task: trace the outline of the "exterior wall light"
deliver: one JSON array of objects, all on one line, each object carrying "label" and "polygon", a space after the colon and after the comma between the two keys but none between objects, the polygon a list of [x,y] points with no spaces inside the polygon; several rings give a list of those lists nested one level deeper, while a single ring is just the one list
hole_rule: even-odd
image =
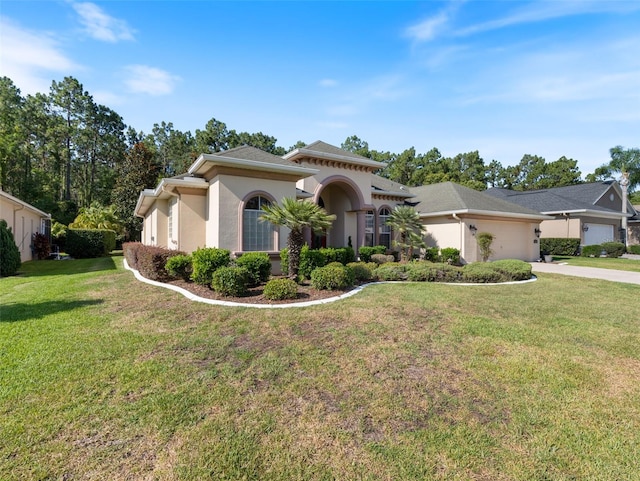
[{"label": "exterior wall light", "polygon": [[471,232],[472,236],[475,236],[478,229],[477,228],[475,225],[471,224],[470,226],[469,224],[469,229]]},{"label": "exterior wall light", "polygon": [[587,232],[589,230],[589,226],[585,224],[582,228],[583,232]]},{"label": "exterior wall light", "polygon": [[537,238],[540,238],[541,232],[542,232],[537,226],[534,230],[534,232]]}]

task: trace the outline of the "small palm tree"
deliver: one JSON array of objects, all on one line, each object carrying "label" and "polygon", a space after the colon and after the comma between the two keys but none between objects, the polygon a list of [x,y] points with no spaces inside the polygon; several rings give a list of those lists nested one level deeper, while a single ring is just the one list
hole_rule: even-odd
[{"label": "small palm tree", "polygon": [[69,224],[69,228],[82,229],[107,229],[115,231],[118,234],[123,234],[124,227],[122,222],[115,213],[115,206],[104,207],[97,203],[93,203],[90,207],[82,208],[80,212],[73,222]]},{"label": "small palm tree", "polygon": [[403,205],[395,207],[388,219],[387,223],[398,236],[396,240],[394,240],[394,244],[400,248],[401,256],[401,261],[405,262],[411,258],[415,248],[424,247],[425,245],[423,238],[424,232],[424,227],[421,223],[419,215],[412,207]]},{"label": "small palm tree", "polygon": [[300,259],[300,255],[304,242],[303,229],[307,227],[314,231],[318,231],[330,228],[336,216],[328,213],[321,207],[316,204],[306,201],[299,201],[293,198],[282,198],[282,205],[275,204],[262,206],[264,212],[259,219],[264,222],[269,222],[275,225],[286,227],[290,230],[287,241],[289,262],[288,269],[288,277],[297,281]]}]

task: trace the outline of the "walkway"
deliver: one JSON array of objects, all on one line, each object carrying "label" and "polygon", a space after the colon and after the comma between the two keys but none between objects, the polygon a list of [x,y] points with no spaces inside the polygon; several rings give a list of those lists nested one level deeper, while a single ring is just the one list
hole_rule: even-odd
[{"label": "walkway", "polygon": [[550,273],[606,280],[610,281],[634,284],[640,285],[640,272],[634,272],[608,269],[577,266],[572,266],[565,264],[534,262],[532,265],[532,272]]}]

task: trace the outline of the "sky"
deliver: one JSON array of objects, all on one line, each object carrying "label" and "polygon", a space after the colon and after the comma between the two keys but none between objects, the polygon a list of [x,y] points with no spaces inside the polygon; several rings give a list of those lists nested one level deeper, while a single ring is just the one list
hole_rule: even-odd
[{"label": "sky", "polygon": [[281,147],[320,140],[337,146],[355,134],[373,149],[398,153],[413,146],[421,154],[436,146],[445,157],[477,150],[487,164],[494,159],[506,166],[518,164],[524,154],[539,155],[551,162],[563,156],[576,159],[583,176],[610,160],[609,149],[619,144],[626,148],[640,148],[640,1],[557,0],[553,1],[298,1],[144,1],[2,0],[0,7],[0,75],[10,77],[23,95],[48,92],[52,82],[71,76],[79,80],[96,101],[119,113],[127,125],[149,134],[154,124],[171,121],[176,129],[193,133],[214,118],[239,132],[261,132],[276,137]]}]

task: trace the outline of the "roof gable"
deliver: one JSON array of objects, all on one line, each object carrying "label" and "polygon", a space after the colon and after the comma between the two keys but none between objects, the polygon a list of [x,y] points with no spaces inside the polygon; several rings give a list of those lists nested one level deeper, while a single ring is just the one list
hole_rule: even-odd
[{"label": "roof gable", "polygon": [[372,160],[321,141],[316,141],[304,147],[293,150],[284,156],[284,159],[299,163],[304,160],[313,164],[341,165],[368,171],[373,172],[384,167],[385,163]]}]

